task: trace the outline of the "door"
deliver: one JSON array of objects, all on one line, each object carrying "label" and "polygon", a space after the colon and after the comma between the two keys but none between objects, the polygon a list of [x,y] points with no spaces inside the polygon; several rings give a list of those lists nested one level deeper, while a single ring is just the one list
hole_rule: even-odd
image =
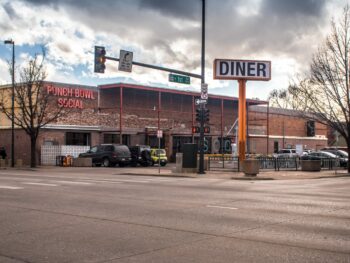
[{"label": "door", "polygon": [[278,141],[274,141],[274,153],[277,153],[279,150],[279,145]]}]

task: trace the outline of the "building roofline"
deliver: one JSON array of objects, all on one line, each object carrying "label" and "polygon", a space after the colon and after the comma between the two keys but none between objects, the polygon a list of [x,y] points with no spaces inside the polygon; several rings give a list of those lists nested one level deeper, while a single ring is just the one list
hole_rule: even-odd
[{"label": "building roofline", "polygon": [[98,86],[85,85],[79,84],[75,84],[59,82],[49,81],[44,81],[44,84],[50,84],[54,85],[65,86],[77,88],[81,87],[84,88],[95,89],[96,91],[98,90]]},{"label": "building roofline", "polygon": [[[61,82],[47,81],[43,81],[44,85],[51,85],[49,84],[60,86],[70,87],[77,88],[81,87],[82,88],[94,89],[94,90],[98,91],[98,86],[94,86],[78,84],[65,83]],[[11,88],[12,86],[12,84],[3,84],[5,85],[0,85],[0,88]],[[20,82],[22,83],[15,83],[15,85],[21,85],[24,83]]]},{"label": "building roofline", "polygon": [[[102,90],[105,89],[118,88],[122,88],[120,87],[127,88],[143,90],[154,91],[158,92],[176,94],[194,96],[200,96],[199,92],[188,91],[184,91],[173,89],[164,88],[158,87],[133,84],[124,83],[118,82],[120,83],[106,84],[97,86]],[[232,97],[219,95],[209,94],[209,98],[216,99],[221,99],[233,101],[238,101],[238,97]],[[248,103],[252,103],[260,105],[262,104],[266,104],[269,102],[261,100],[248,99],[246,100]]]}]

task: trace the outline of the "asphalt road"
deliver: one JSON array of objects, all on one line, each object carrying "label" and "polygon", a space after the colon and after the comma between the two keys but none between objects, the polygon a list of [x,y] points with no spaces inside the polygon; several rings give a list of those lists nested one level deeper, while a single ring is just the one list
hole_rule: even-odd
[{"label": "asphalt road", "polygon": [[8,263],[21,262],[163,262],[169,263],[178,262],[331,262],[350,262],[350,178],[334,178],[307,180],[241,181],[224,179],[164,177],[123,175],[120,168],[92,168],[71,170],[58,169],[44,170],[0,170],[0,262]]}]

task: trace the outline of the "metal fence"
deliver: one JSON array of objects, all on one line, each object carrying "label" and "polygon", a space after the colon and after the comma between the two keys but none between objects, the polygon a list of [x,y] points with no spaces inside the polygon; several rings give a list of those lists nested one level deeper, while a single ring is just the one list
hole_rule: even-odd
[{"label": "metal fence", "polygon": [[300,166],[300,159],[298,158],[284,158],[264,157],[258,157],[257,159],[259,160],[260,164],[260,169],[273,169],[277,171],[282,170],[297,170]]},{"label": "metal fence", "polygon": [[74,157],[78,157],[80,153],[82,153],[87,152],[90,148],[90,146],[85,146],[65,145],[43,145],[41,148],[41,165],[47,165],[49,166],[56,165],[56,162],[57,156],[65,156],[69,155]]},{"label": "metal fence", "polygon": [[238,157],[226,156],[209,156],[208,159],[208,170],[222,170],[239,171],[239,161]]},{"label": "metal fence", "polygon": [[[301,169],[301,159],[298,157],[283,158],[267,157],[260,157],[256,158],[260,161],[260,169],[273,169],[277,171],[282,170],[296,170]],[[339,159],[329,158],[323,158],[325,159],[321,159],[321,169],[325,169],[331,170],[337,168],[341,168],[340,164]]]},{"label": "metal fence", "polygon": [[[282,158],[268,157],[257,157],[260,163],[260,170],[268,169],[277,171],[284,170],[292,170],[296,171],[301,169],[301,161],[299,157]],[[239,171],[239,161],[238,157],[220,156],[208,156],[208,170],[222,170]],[[321,169],[328,170],[343,168],[340,165],[339,159],[329,158],[321,159]]]}]

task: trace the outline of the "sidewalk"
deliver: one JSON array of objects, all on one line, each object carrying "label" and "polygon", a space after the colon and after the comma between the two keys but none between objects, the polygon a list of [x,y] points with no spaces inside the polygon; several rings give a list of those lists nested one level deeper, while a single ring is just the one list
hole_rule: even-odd
[{"label": "sidewalk", "polygon": [[341,177],[350,176],[345,169],[336,171],[332,170],[325,170],[318,172],[290,171],[290,170],[279,171],[269,170],[261,170],[257,176],[245,176],[243,172],[218,171],[205,171],[205,174],[191,173],[172,173],[170,168],[166,170],[162,167],[159,174],[158,170],[154,168],[148,169],[142,169],[142,174],[136,169],[127,172],[122,174],[135,175],[141,175],[164,176],[184,177],[203,178],[230,179],[241,180],[280,180],[303,179],[316,179],[334,177]]},{"label": "sidewalk", "polygon": [[175,168],[175,164],[170,164],[159,169],[157,166],[151,167],[107,167],[109,168],[101,167],[69,167],[47,166],[42,166],[35,168],[26,167],[16,168],[2,167],[0,171],[16,171],[23,170],[49,174],[52,173],[61,173],[84,174],[91,176],[98,175],[108,175],[112,176],[119,175],[149,176],[172,177],[208,178],[218,179],[251,180],[281,180],[304,179],[314,179],[334,177],[344,177],[348,176],[350,179],[350,174],[344,169],[335,171],[333,170],[323,170],[319,172],[310,172],[287,170],[273,171],[275,170],[260,170],[260,173],[254,177],[245,176],[243,172],[230,172],[229,170],[217,171],[205,171],[205,174],[191,173],[174,173],[171,171]]}]

